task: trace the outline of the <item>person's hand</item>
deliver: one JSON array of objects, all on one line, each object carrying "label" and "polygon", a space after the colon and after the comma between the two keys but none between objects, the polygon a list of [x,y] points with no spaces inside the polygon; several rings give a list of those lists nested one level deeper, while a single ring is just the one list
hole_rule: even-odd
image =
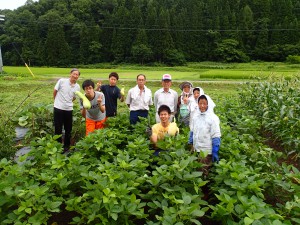
[{"label": "person's hand", "polygon": [[145,133],[150,137],[152,134],[152,128],[148,126],[146,129]]},{"label": "person's hand", "polygon": [[219,160],[219,154],[220,142],[220,138],[213,138],[212,141],[212,162],[217,162],[218,164]]},{"label": "person's hand", "polygon": [[193,143],[193,133],[191,130],[189,134],[188,144],[192,145]]},{"label": "person's hand", "polygon": [[102,82],[103,81],[99,80],[96,85],[96,90],[100,90],[101,88]]},{"label": "person's hand", "polygon": [[102,101],[102,97],[100,95],[99,98],[97,100],[98,105],[101,106]]},{"label": "person's hand", "polygon": [[183,98],[183,100],[184,104],[188,104],[188,100],[189,100],[188,94],[185,94]]},{"label": "person's hand", "polygon": [[125,86],[123,84],[120,92],[123,97],[125,94]]}]

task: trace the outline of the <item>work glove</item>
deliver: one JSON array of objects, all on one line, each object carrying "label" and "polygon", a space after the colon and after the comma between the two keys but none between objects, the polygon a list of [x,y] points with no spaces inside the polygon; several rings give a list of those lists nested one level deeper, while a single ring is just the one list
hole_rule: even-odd
[{"label": "work glove", "polygon": [[213,138],[212,141],[212,162],[217,162],[218,164],[219,160],[219,155],[220,141],[221,141],[219,137],[215,137],[217,138]]},{"label": "work glove", "polygon": [[146,132],[146,136],[147,134],[150,138],[152,134],[152,128],[148,126],[146,129],[145,134]]},{"label": "work glove", "polygon": [[125,94],[125,89],[123,84],[120,92],[123,97]]},{"label": "work glove", "polygon": [[189,134],[188,144],[193,144],[193,133],[191,130]]}]

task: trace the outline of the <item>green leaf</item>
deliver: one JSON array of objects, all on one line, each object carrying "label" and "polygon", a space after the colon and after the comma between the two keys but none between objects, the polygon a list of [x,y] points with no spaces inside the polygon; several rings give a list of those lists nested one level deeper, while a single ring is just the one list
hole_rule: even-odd
[{"label": "green leaf", "polygon": [[76,223],[78,224],[80,221],[80,217],[73,217],[73,219],[72,220]]},{"label": "green leaf", "polygon": [[[284,223],[280,222],[282,221],[276,220],[272,222],[272,225],[281,225]],[[300,221],[298,218],[298,223],[300,223]],[[292,220],[293,220],[293,219],[292,218]],[[295,220],[295,222],[296,222],[296,221]]]},{"label": "green leaf", "polygon": [[26,206],[20,206],[17,211],[20,212],[21,212],[27,208]]},{"label": "green leaf", "polygon": [[105,188],[104,190],[103,188],[103,191],[107,197],[111,191],[109,188]]},{"label": "green leaf", "polygon": [[239,214],[245,213],[243,212],[245,211],[242,205],[240,204],[236,204],[238,205],[234,205],[236,206],[234,207],[236,212]]},{"label": "green leaf", "polygon": [[111,213],[111,217],[116,221],[118,218],[118,214],[114,213]]},{"label": "green leaf", "polygon": [[205,212],[200,210],[197,210],[193,211],[192,215],[198,217],[200,217],[204,216]]},{"label": "green leaf", "polygon": [[131,203],[134,203],[136,200],[136,196],[137,195],[133,194],[131,196]]},{"label": "green leaf", "polygon": [[32,210],[32,208],[26,208],[25,211],[26,213],[31,214]]},{"label": "green leaf", "polygon": [[103,203],[108,203],[109,202],[109,198],[105,196],[103,196]]},{"label": "green leaf", "polygon": [[186,195],[187,196],[183,196],[183,201],[185,205],[186,205],[190,204],[192,200],[190,196]]},{"label": "green leaf", "polygon": [[190,219],[190,221],[197,225],[201,225],[201,224],[198,220],[194,219]]},{"label": "green leaf", "polygon": [[258,220],[264,216],[264,214],[258,213],[254,213],[252,216],[252,218]]},{"label": "green leaf", "polygon": [[55,202],[51,202],[48,206],[48,210],[52,212],[54,211],[52,210],[58,210],[59,212],[59,206],[63,203],[61,201],[57,201]]},{"label": "green leaf", "polygon": [[137,205],[135,204],[130,203],[127,207],[128,208],[128,212],[132,214],[133,212],[134,214],[135,209],[136,211]]},{"label": "green leaf", "polygon": [[249,225],[253,223],[254,220],[248,217],[245,217],[244,219],[244,223],[245,225]]}]

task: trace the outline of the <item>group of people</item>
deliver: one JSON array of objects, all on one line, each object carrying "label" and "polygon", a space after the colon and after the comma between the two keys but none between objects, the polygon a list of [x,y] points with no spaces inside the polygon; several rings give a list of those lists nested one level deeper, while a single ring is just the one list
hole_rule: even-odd
[{"label": "group of people", "polygon": [[[179,95],[176,91],[171,89],[172,79],[170,74],[164,74],[161,81],[162,87],[154,93],[154,100],[152,100],[152,93],[150,89],[146,87],[146,76],[142,74],[137,75],[136,80],[137,85],[129,90],[125,100],[125,93],[124,88],[120,89],[116,86],[120,76],[115,72],[109,73],[109,84],[103,85],[101,81],[96,84],[91,80],[85,80],[82,84],[82,88],[85,93],[85,97],[90,101],[91,105],[89,109],[84,108],[82,100],[80,102],[80,107],[81,113],[86,122],[86,135],[92,132],[96,129],[101,129],[105,127],[105,122],[108,117],[113,117],[117,115],[117,105],[118,99],[128,105],[130,112],[130,124],[134,125],[139,121],[139,117],[147,118],[149,113],[150,108],[153,104],[156,111],[155,115],[156,123],[149,131],[150,140],[155,146],[158,141],[163,139],[167,134],[172,135],[178,134],[179,130],[174,121],[175,116],[184,125],[189,126],[190,130],[188,141],[194,151],[204,153],[204,159],[206,163],[219,161],[219,155],[220,139],[221,135],[219,118],[214,112],[215,104],[209,96],[205,94],[202,88],[198,87],[193,87],[192,83],[188,81],[181,83],[179,87],[183,92]],[[60,135],[59,142],[62,142],[61,134],[64,127],[65,133],[63,142],[65,151],[69,150],[72,127],[72,122],[73,102],[76,98],[75,92],[80,91],[80,87],[77,81],[81,72],[77,69],[72,69],[69,78],[63,78],[59,79],[54,88],[53,96],[54,98],[54,118],[55,134]]]}]

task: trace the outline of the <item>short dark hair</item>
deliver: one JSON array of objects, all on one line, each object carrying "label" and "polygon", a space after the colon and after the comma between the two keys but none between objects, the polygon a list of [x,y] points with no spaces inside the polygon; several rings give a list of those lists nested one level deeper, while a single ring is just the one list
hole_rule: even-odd
[{"label": "short dark hair", "polygon": [[205,95],[201,95],[198,99],[198,104],[200,100],[201,99],[205,99],[208,103],[207,97]]},{"label": "short dark hair", "polygon": [[95,85],[94,82],[92,80],[88,79],[89,80],[85,80],[82,85],[82,87],[84,90],[86,86],[87,87],[92,86],[94,89]]},{"label": "short dark hair", "polygon": [[193,89],[193,94],[194,92],[195,91],[199,91],[200,93],[200,88],[197,87]]},{"label": "short dark hair", "polygon": [[138,74],[137,77],[137,81],[139,76],[143,76],[146,81],[146,76],[143,74]]},{"label": "short dark hair", "polygon": [[162,111],[167,111],[169,115],[170,113],[171,115],[171,111],[169,107],[170,106],[165,105],[161,105],[158,110],[158,114],[159,116]]},{"label": "short dark hair", "polygon": [[114,72],[112,72],[109,74],[109,78],[114,77],[115,77],[118,81],[119,77],[118,73]]},{"label": "short dark hair", "polygon": [[72,69],[71,69],[70,73],[73,73],[74,71],[78,71],[78,72],[80,76],[80,72],[79,69],[75,68],[74,68]]}]

